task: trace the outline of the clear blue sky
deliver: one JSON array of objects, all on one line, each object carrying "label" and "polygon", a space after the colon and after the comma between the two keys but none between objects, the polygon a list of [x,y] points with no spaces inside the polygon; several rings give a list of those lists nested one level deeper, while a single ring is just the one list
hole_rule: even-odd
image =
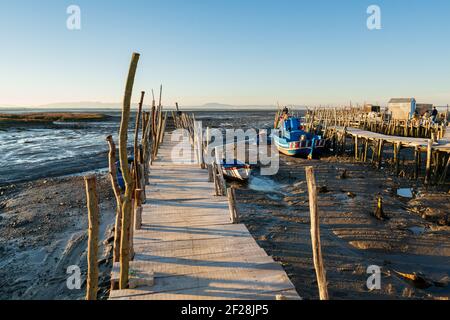
[{"label": "clear blue sky", "polygon": [[[119,102],[122,96],[125,78],[132,52],[136,51],[142,54],[135,86],[135,101],[140,90],[156,89],[162,82],[165,87],[165,104],[172,104],[177,101],[184,105],[198,105],[209,102],[236,104],[274,104],[278,101],[284,104],[332,104],[369,101],[385,104],[389,97],[414,96],[419,101],[441,104],[450,103],[450,0],[423,1],[415,0],[341,0],[317,1],[283,0],[134,0],[127,1],[85,0],[18,0],[12,1],[0,0],[0,104],[35,105],[55,102],[88,101]],[[80,5],[82,26],[81,31],[69,31],[66,27],[66,8],[72,4]],[[367,8],[371,3],[381,6],[382,30],[369,31],[366,26]]]}]

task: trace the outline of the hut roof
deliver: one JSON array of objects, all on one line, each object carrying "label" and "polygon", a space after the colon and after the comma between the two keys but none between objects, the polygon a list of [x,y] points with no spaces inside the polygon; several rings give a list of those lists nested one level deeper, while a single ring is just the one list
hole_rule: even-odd
[{"label": "hut roof", "polygon": [[391,103],[410,103],[416,100],[413,98],[393,98],[388,102]]}]

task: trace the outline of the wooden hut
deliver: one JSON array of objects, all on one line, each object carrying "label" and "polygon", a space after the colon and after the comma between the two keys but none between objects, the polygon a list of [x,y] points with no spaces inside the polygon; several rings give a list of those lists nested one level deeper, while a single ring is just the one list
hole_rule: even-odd
[{"label": "wooden hut", "polygon": [[370,104],[365,104],[364,107],[364,112],[369,113],[373,112],[376,113],[380,113],[381,111],[381,107],[376,105]]},{"label": "wooden hut", "polygon": [[394,98],[389,101],[388,106],[388,111],[391,113],[392,119],[397,120],[407,120],[411,118],[413,116],[416,109],[416,100],[413,98]]}]

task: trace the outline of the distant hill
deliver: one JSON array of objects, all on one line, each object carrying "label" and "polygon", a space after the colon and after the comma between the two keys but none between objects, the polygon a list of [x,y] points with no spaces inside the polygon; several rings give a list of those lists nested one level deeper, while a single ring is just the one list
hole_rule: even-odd
[{"label": "distant hill", "polygon": [[[69,109],[75,110],[90,109],[96,110],[109,109],[121,109],[121,103],[108,103],[92,101],[82,101],[78,102],[68,102],[54,103],[35,106],[12,106],[0,105],[0,109],[24,110],[35,109],[43,110],[48,109],[56,109],[60,110]],[[278,106],[272,105],[233,105],[213,102],[198,106],[180,106],[181,110],[276,110]],[[293,105],[288,105],[297,109],[305,109],[305,106]],[[169,110],[176,109],[172,104],[165,107]],[[137,104],[136,101],[133,106]]]},{"label": "distant hill", "polygon": [[79,102],[68,102],[54,103],[42,105],[39,105],[38,108],[72,108],[81,109],[86,108],[107,109],[116,109],[121,107],[121,103],[109,103],[90,101],[81,101]]}]

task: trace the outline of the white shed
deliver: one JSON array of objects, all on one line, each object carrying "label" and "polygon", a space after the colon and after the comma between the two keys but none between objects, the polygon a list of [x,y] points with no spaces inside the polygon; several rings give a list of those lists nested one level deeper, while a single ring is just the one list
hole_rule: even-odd
[{"label": "white shed", "polygon": [[416,107],[416,100],[413,98],[394,98],[389,101],[388,105],[388,109],[391,113],[392,115],[392,119],[399,120],[406,120],[411,118],[414,114]]}]

